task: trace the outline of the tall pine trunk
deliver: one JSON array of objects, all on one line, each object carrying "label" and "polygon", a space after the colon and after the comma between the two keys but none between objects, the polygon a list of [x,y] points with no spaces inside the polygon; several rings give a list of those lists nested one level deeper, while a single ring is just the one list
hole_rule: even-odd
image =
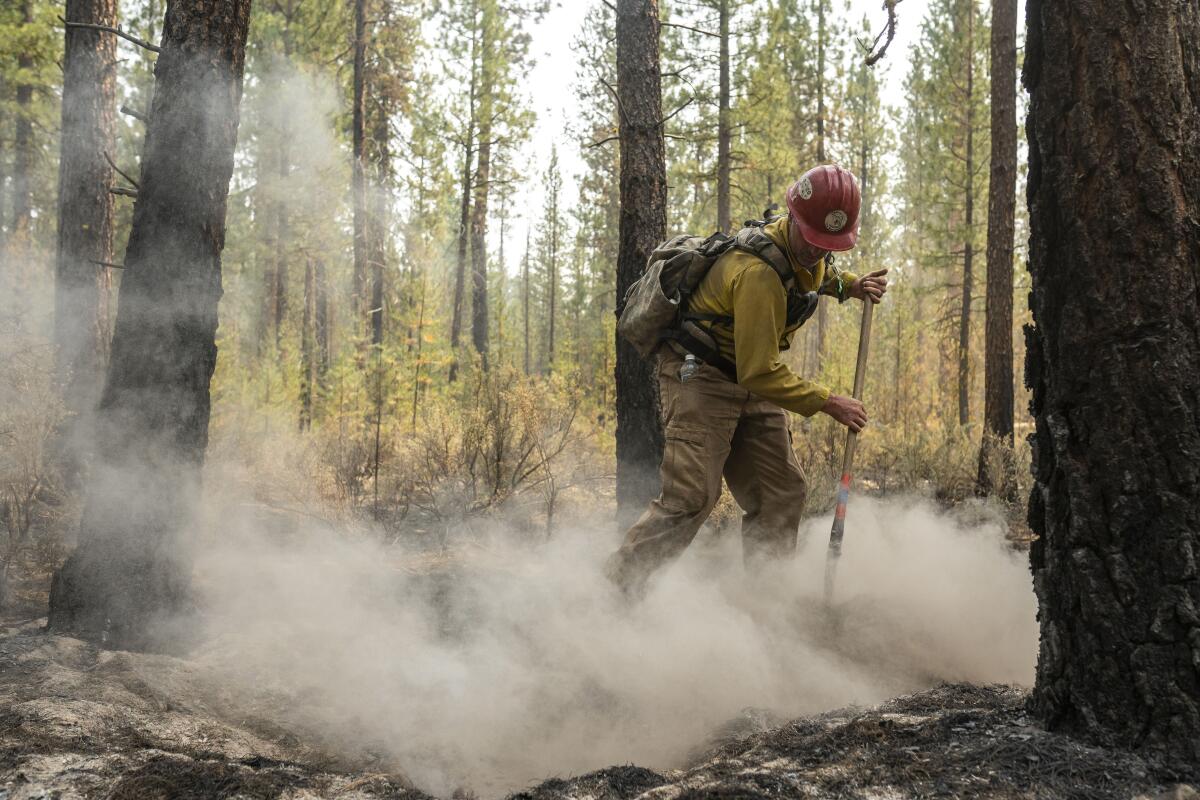
[{"label": "tall pine trunk", "polygon": [[208,436],[211,379],[217,356],[215,343],[227,196],[234,160],[250,0],[173,0],[167,10],[142,161],[141,184],[133,215],[107,378],[97,415],[97,458],[91,474],[77,548],[53,579],[49,620],[52,629],[75,631],[119,648],[161,647],[171,636],[170,618],[188,607],[190,567],[181,535],[193,517]]},{"label": "tall pine trunk", "polygon": [[1033,326],[1028,329],[1027,380],[1033,390],[1035,487],[1030,501],[1030,524],[1037,536],[1030,551],[1042,635],[1031,707],[1051,728],[1196,763],[1200,760],[1200,497],[1200,210],[1200,10],[1195,3],[1149,0],[1137,6],[1093,0],[1028,0],[1025,83],[1031,97],[1028,122]]},{"label": "tall pine trunk", "polygon": [[385,234],[388,211],[387,187],[391,185],[391,152],[389,139],[392,104],[385,98],[381,98],[373,114],[371,137],[375,160],[374,181],[368,204],[368,240],[370,287],[369,320],[372,346],[378,347],[382,345],[384,337],[385,303],[386,291],[385,280],[389,252],[388,238]]},{"label": "tall pine trunk", "polygon": [[352,159],[353,269],[351,307],[356,331],[361,329],[358,321],[365,298],[368,252],[368,207],[365,146],[366,132],[365,82],[367,37],[366,30],[366,0],[354,0],[353,71],[352,82]]},{"label": "tall pine trunk", "polygon": [[717,228],[723,232],[729,232],[731,227],[730,193],[731,189],[730,57],[729,49],[730,29],[730,17],[729,0],[719,0],[719,85],[717,187]]},{"label": "tall pine trunk", "polygon": [[522,262],[522,307],[523,329],[523,370],[526,375],[531,374],[531,344],[530,311],[531,290],[530,281],[530,242],[528,232],[524,256]]},{"label": "tall pine trunk", "polygon": [[966,78],[965,99],[965,187],[964,191],[965,219],[963,262],[963,273],[957,353],[958,373],[958,416],[960,425],[968,424],[970,416],[970,335],[974,250],[974,80],[974,19],[975,13],[974,0],[967,0]]},{"label": "tall pine trunk", "polygon": [[[666,179],[659,55],[660,20],[657,0],[617,0],[616,25],[620,157],[620,208],[617,271],[617,298],[624,298],[627,289],[643,274],[650,252],[666,235]],[[628,525],[659,492],[658,465],[662,455],[663,437],[659,420],[659,401],[653,364],[641,358],[629,343],[617,338],[615,371],[617,418],[616,440],[618,523]]]},{"label": "tall pine trunk", "polygon": [[[33,55],[26,51],[17,56],[17,68],[22,79],[16,84],[16,120],[13,144],[12,195],[12,220],[10,230],[10,241],[23,250],[22,255],[27,254],[32,216],[32,173],[34,157],[34,147],[32,113],[33,86],[27,78],[33,68]],[[34,20],[32,0],[22,0],[22,20],[25,25],[32,25]]]},{"label": "tall pine trunk", "polygon": [[1012,324],[1015,191],[1017,156],[1016,97],[1016,50],[1017,0],[994,0],[992,7],[991,48],[991,146],[988,219],[985,358],[984,434],[981,445],[977,483],[979,491],[984,494],[997,493],[1006,498],[1015,499],[1015,476],[1008,453],[1013,445],[1014,421]]},{"label": "tall pine trunk", "polygon": [[[100,393],[108,341],[108,269],[97,264],[112,262],[113,220],[112,172],[103,155],[114,152],[116,65],[116,36],[101,31],[68,27],[65,34],[61,146],[58,191],[58,223],[55,294],[55,339],[57,347],[57,370],[70,420],[65,430],[60,456],[65,474],[73,484],[83,460],[90,451],[92,415]],[[116,0],[67,0],[66,17],[67,21],[114,27],[118,24]]]},{"label": "tall pine trunk", "polygon": [[300,408],[298,426],[302,432],[311,428],[314,393],[315,371],[313,322],[315,303],[315,271],[312,256],[305,259],[303,308],[300,341],[301,368],[300,373]]},{"label": "tall pine trunk", "polygon": [[[826,107],[825,103],[826,81],[825,71],[826,67],[827,32],[826,23],[826,0],[817,0],[818,16],[817,67],[816,83],[817,93],[817,164],[825,164],[827,159],[826,142]],[[812,377],[817,378],[821,371],[825,355],[828,320],[827,302],[818,303],[817,316],[816,336],[813,348],[813,364]]]},{"label": "tall pine trunk", "polygon": [[[489,104],[485,102],[480,117],[478,156],[475,178],[475,188],[471,228],[472,298],[472,338],[474,349],[481,356],[483,367],[487,369],[489,324],[488,285],[487,225],[489,185],[491,161],[491,125]],[[485,84],[484,91],[489,89]]]},{"label": "tall pine trunk", "polygon": [[463,140],[459,226],[458,233],[450,342],[453,355],[448,377],[451,382],[456,380],[459,365],[457,353],[461,337],[466,274],[468,265],[468,252],[470,219],[472,166],[475,153],[475,137],[477,122],[479,51],[478,31],[473,28],[468,103],[468,115]]}]

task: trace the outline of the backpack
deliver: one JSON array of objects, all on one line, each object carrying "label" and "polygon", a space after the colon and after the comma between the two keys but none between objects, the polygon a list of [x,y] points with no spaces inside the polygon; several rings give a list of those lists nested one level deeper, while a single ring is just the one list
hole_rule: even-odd
[{"label": "backpack", "polygon": [[736,381],[736,366],[721,354],[710,329],[714,325],[733,325],[733,316],[691,313],[688,307],[691,296],[720,256],[732,249],[750,253],[771,267],[779,277],[787,293],[787,327],[801,325],[811,317],[818,304],[818,293],[800,291],[787,255],[761,230],[765,222],[750,222],[733,237],[717,232],[706,238],[684,234],[660,244],[651,254],[646,271],[627,291],[617,311],[617,331],[644,357],[648,357],[665,341],[672,341]]}]

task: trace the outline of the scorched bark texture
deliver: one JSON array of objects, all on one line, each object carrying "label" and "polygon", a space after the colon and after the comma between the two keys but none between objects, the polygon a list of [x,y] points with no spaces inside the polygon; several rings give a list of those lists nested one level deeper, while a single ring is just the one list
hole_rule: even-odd
[{"label": "scorched bark texture", "polygon": [[1035,324],[1028,332],[1027,380],[1033,390],[1035,482],[1029,520],[1037,535],[1031,562],[1040,609],[1041,641],[1033,708],[1053,728],[1200,763],[1200,318],[1200,126],[1200,3],[1157,0],[1132,4],[1082,0],[1029,0],[1025,82],[1031,97],[1029,120],[1032,304]]},{"label": "scorched bark texture", "polygon": [[209,386],[217,355],[215,342],[228,187],[233,168],[250,0],[178,0],[168,3],[142,162],[141,183],[132,221],[107,378],[97,414],[97,455],[81,525],[79,546],[56,576],[51,594],[50,627],[90,635],[118,648],[158,647],[165,632],[158,623],[186,606],[189,567],[178,543],[191,515],[207,441],[210,406]]},{"label": "scorched bark texture", "polygon": [[[659,12],[657,0],[617,0],[616,20],[620,162],[620,203],[617,296],[620,300],[645,269],[647,260],[655,245],[665,238],[666,216],[666,182],[659,57]],[[617,337],[615,372],[617,417],[616,440],[618,523],[626,525],[659,493],[658,467],[664,443],[658,417],[658,393],[653,365],[640,357],[630,344]]]}]

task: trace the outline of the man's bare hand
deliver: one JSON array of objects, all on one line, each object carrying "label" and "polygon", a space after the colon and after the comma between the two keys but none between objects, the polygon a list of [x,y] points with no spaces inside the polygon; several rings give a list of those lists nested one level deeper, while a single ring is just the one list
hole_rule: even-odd
[{"label": "man's bare hand", "polygon": [[873,303],[879,304],[887,290],[888,282],[885,276],[889,270],[885,268],[871,273],[856,280],[850,287],[848,291],[849,296],[864,301],[869,297]]},{"label": "man's bare hand", "polygon": [[856,433],[861,432],[866,425],[868,420],[865,408],[862,402],[853,398],[831,394],[820,411],[827,414]]}]

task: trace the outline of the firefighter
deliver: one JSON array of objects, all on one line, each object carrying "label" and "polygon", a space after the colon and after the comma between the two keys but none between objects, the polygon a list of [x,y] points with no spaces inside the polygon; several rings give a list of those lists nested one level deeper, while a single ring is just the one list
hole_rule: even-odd
[{"label": "firefighter", "polygon": [[[789,320],[788,292],[776,268],[746,250],[730,249],[717,259],[687,301],[691,318],[715,321],[705,327],[709,344],[705,354],[691,353],[680,342],[696,341],[686,336],[667,341],[658,349],[658,378],[665,435],[660,494],[628,532],[606,567],[609,577],[625,592],[639,596],[652,573],[684,552],[720,497],[723,477],[742,512],[742,543],[748,569],[793,554],[806,495],[806,479],[792,446],[787,411],[809,416],[823,412],[857,433],[867,424],[867,413],[861,401],[831,393],[828,388],[797,374],[780,359],[802,321]],[[861,277],[832,268],[830,252],[851,250],[857,242],[861,194],[853,174],[839,166],[814,167],[790,187],[786,196],[787,214],[761,228],[787,259],[799,289],[845,300],[850,298],[879,303],[887,289],[886,268]]]}]

